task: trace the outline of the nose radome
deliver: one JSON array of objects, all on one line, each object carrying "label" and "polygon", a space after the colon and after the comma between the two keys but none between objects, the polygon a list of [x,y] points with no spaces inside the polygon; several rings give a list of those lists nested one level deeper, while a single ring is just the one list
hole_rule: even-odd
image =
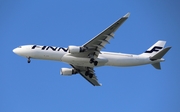
[{"label": "nose radome", "polygon": [[25,56],[28,57],[26,56],[30,57],[28,56],[29,54],[28,48],[27,50],[25,47],[21,48],[23,47],[18,47],[12,50],[15,54],[16,54],[20,56]]},{"label": "nose radome", "polygon": [[13,52],[18,55],[21,55],[22,53],[22,52],[19,48],[15,48],[14,50],[13,48]]},{"label": "nose radome", "polygon": [[16,55],[17,53],[17,48],[13,49],[13,51]]}]

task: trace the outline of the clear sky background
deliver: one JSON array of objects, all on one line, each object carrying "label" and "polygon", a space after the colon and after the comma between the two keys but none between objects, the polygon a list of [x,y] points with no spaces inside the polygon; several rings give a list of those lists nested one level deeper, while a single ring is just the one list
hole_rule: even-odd
[{"label": "clear sky background", "polygon": [[[0,3],[0,75],[0,112],[75,112],[180,112],[180,69],[179,71],[180,43],[180,0],[151,0],[150,1],[140,0],[91,0],[64,1],[56,0],[52,1],[48,0],[24,1],[26,0],[1,0]],[[21,45],[32,44],[49,45],[67,47],[70,45],[82,45],[107,27],[128,12],[132,13],[129,18],[118,30],[115,34],[115,38],[110,41],[111,44],[107,45],[105,51],[112,51],[117,52],[139,54],[143,52],[158,40],[167,40],[166,46],[172,46],[172,48],[165,56],[166,61],[162,63],[162,70],[156,70],[150,65],[122,68],[124,67],[101,67],[95,69],[99,80],[104,85],[100,87],[94,87],[78,74],[70,77],[61,76],[59,72],[61,67],[70,67],[68,64],[52,61],[33,60],[29,65],[27,59],[14,54],[12,50]]]}]

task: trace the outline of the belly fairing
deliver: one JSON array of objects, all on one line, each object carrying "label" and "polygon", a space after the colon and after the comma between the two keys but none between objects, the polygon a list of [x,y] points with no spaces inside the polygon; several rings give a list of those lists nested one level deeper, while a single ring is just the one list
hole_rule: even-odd
[{"label": "belly fairing", "polygon": [[[94,64],[92,64],[88,61],[90,61],[90,58],[81,57],[77,57],[76,55],[76,57],[68,54],[66,55],[65,55],[62,57],[62,61],[67,63],[79,66],[80,66],[94,67]],[[105,64],[109,61],[105,58],[103,57],[99,57],[95,60],[99,62],[98,63],[97,67],[100,66],[106,65]]]}]

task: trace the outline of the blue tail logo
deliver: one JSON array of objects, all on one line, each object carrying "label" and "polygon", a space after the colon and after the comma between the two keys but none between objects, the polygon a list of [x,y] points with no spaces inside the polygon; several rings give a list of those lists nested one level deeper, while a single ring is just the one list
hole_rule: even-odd
[{"label": "blue tail logo", "polygon": [[157,52],[163,48],[164,47],[154,46],[151,50],[147,51],[144,52],[147,53]]}]

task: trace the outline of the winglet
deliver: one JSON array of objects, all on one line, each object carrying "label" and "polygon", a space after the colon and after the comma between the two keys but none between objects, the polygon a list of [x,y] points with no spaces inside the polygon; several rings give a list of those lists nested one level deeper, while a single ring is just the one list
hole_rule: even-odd
[{"label": "winglet", "polygon": [[124,18],[128,18],[130,15],[129,11],[127,14],[122,17]]},{"label": "winglet", "polygon": [[101,87],[102,85],[102,83],[98,83],[100,84]]}]

